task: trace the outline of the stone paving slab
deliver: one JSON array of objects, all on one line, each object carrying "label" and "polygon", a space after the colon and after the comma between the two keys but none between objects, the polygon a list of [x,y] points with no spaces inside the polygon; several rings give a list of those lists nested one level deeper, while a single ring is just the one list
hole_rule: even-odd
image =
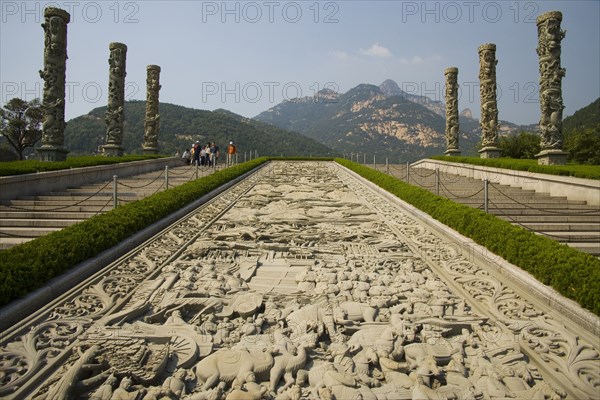
[{"label": "stone paving slab", "polygon": [[0,340],[0,397],[11,399],[99,398],[240,399],[260,398],[415,399],[594,398],[598,393],[600,362],[598,350],[599,320],[495,256],[332,162],[274,162],[195,210],[160,233],[2,333]]}]

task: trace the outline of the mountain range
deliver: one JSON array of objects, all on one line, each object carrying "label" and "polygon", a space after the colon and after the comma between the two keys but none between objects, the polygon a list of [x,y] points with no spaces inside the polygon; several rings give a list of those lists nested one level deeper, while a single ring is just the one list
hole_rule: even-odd
[{"label": "mountain range", "polygon": [[[316,141],[298,133],[292,132],[229,112],[221,109],[213,111],[200,110],[162,102],[159,109],[160,117],[159,148],[161,153],[168,154],[181,153],[196,141],[201,143],[216,142],[223,150],[230,141],[235,141],[239,154],[257,150],[259,156],[291,156],[296,155],[311,156],[337,156],[336,152]],[[104,119],[107,107],[95,108],[87,114],[70,120],[65,131],[65,145],[70,151],[71,155],[100,153],[100,145],[106,144],[106,125]],[[126,153],[140,153],[143,140],[145,109],[145,101],[132,101],[125,102],[124,113],[124,130],[123,145]]]},{"label": "mountain range", "polygon": [[[214,141],[223,148],[231,140],[235,141],[241,154],[256,150],[261,155],[341,156],[360,153],[360,162],[364,159],[371,163],[375,154],[379,163],[386,157],[392,163],[412,161],[429,156],[443,154],[445,150],[445,103],[405,92],[393,81],[387,79],[380,86],[361,84],[345,93],[323,90],[312,96],[287,100],[252,118],[247,118],[223,109],[212,111],[200,110],[167,103],[160,103],[160,125],[159,146],[162,153],[173,154],[191,146],[196,141],[203,143]],[[71,155],[97,154],[105,142],[106,126],[104,119],[107,107],[100,107],[69,121],[65,133],[65,144]],[[127,153],[141,153],[145,108],[145,101],[129,101],[125,103],[124,138],[123,145]],[[475,155],[480,138],[479,121],[473,118],[469,109],[460,112],[460,149],[463,155]],[[597,130],[600,111],[600,99],[563,120],[566,138],[571,131],[582,128]],[[520,126],[504,121],[499,121],[500,136],[521,131],[537,132],[537,125]],[[15,158],[0,135],[0,161]]]},{"label": "mountain range", "polygon": [[[382,160],[384,156],[395,162],[413,161],[427,156],[443,154],[446,148],[445,137],[445,104],[425,97],[407,93],[401,90],[397,83],[388,79],[378,86],[366,84],[359,85],[345,93],[339,93],[328,90],[323,90],[313,96],[287,100],[256,116],[255,119],[288,130],[297,131],[326,145],[340,152],[367,154],[369,161],[375,155]],[[481,134],[478,120],[472,118],[471,110],[465,109],[460,114],[460,147],[463,155],[475,155]],[[504,121],[499,121],[501,135],[519,131],[526,128]]]}]

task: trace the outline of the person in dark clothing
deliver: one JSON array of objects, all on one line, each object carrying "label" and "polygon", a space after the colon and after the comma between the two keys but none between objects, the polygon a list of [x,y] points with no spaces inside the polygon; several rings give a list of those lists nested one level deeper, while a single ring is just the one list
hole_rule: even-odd
[{"label": "person in dark clothing", "polygon": [[194,149],[193,164],[198,166],[200,162],[200,145],[198,141],[194,143]]}]

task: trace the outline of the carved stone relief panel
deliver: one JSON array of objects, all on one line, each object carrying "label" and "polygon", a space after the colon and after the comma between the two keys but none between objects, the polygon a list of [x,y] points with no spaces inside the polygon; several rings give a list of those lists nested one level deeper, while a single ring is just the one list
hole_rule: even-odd
[{"label": "carved stone relief panel", "polygon": [[600,366],[597,346],[582,339],[575,328],[563,324],[549,312],[504,283],[489,270],[466,257],[449,242],[337,164],[310,162],[272,162],[248,179],[219,196],[48,307],[46,311],[3,335],[0,351],[1,395],[9,398],[204,399],[419,399],[590,398],[598,391]]}]

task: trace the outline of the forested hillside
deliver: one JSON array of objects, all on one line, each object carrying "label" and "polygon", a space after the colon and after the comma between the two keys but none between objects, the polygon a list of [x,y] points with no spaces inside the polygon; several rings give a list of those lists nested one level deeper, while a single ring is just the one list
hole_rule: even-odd
[{"label": "forested hillside", "polygon": [[[177,151],[181,152],[197,141],[203,143],[214,141],[223,148],[233,139],[241,153],[257,150],[259,155],[303,155],[323,156],[336,155],[332,150],[321,144],[300,134],[288,131],[223,110],[209,111],[194,109],[167,103],[160,103],[160,126],[159,143],[160,153],[173,154]],[[69,121],[65,133],[65,144],[72,154],[94,154],[100,152],[100,146],[105,143],[106,129],[104,118],[106,107],[99,107],[89,113]],[[123,144],[127,153],[141,153],[145,110],[145,101],[128,101],[125,105],[125,115]]]}]

